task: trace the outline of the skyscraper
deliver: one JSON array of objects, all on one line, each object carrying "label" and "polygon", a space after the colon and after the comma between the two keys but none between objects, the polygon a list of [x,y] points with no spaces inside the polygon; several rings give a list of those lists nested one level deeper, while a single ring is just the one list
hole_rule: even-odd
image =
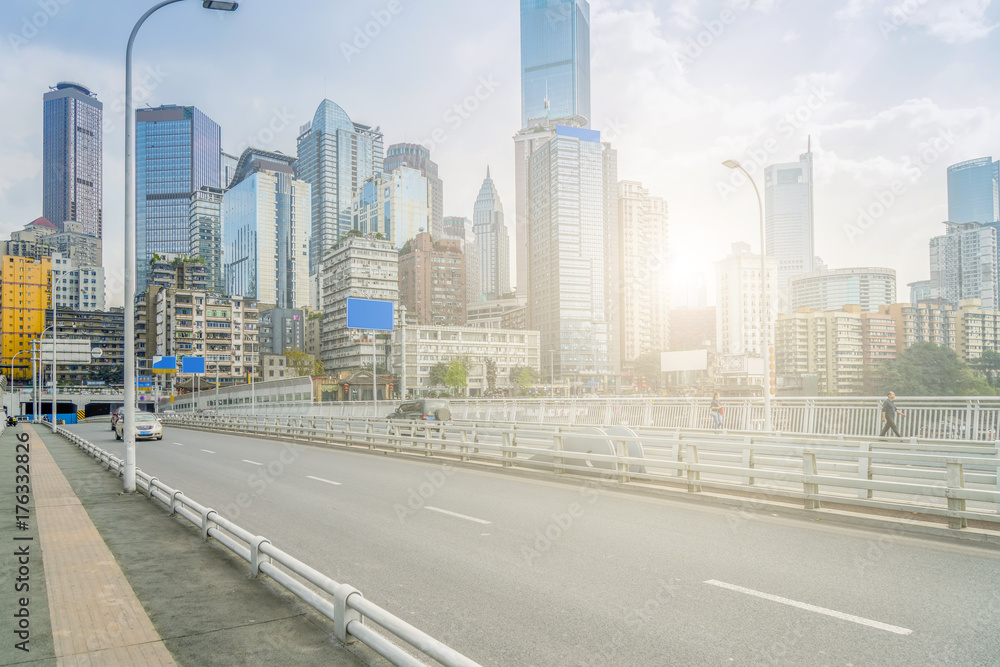
[{"label": "skyscraper", "polygon": [[480,271],[479,266],[480,260],[478,247],[475,242],[475,237],[472,221],[463,216],[450,216],[443,219],[443,237],[462,240],[461,246],[465,259],[465,267],[466,303],[470,304],[478,301],[481,294],[480,283]]},{"label": "skyscraper", "polygon": [[194,258],[199,258],[204,262],[208,275],[207,290],[221,295],[225,290],[222,265],[222,205],[225,189],[204,186],[192,193],[190,201],[189,220],[190,255]]},{"label": "skyscraper", "polygon": [[429,220],[428,191],[427,180],[419,170],[405,166],[401,166],[390,173],[368,179],[355,193],[353,199],[353,218],[352,229],[371,235],[380,233],[395,244],[398,249],[421,232],[428,232]]},{"label": "skyscraper", "polygon": [[814,249],[813,192],[812,157],[811,146],[800,158],[798,162],[771,165],[765,168],[764,198],[765,202],[766,255],[778,261],[778,273],[779,289],[787,298],[790,277],[813,272]]},{"label": "skyscraper", "polygon": [[[749,245],[745,243],[733,243],[730,257],[716,263],[716,274],[717,304],[716,311],[717,351],[722,354],[743,355],[763,358],[765,354],[765,340],[774,338],[764,335],[761,302],[761,267],[760,256],[751,254]],[[776,281],[778,262],[767,256],[765,265],[767,325],[773,331],[778,293]]]},{"label": "skyscraper", "polygon": [[997,259],[998,237],[996,228],[974,222],[966,223],[946,222],[947,231],[946,235],[931,238],[929,245],[930,252],[931,298],[939,298],[956,308],[963,299],[980,299],[983,309],[994,310],[1000,303],[1000,284],[998,280],[998,263]]},{"label": "skyscraper", "polygon": [[221,129],[215,122],[196,107],[165,105],[136,111],[136,235],[137,291],[144,289],[149,280],[149,260],[155,254],[187,255],[190,251],[190,202],[192,193],[204,186],[221,188]]},{"label": "skyscraper", "polygon": [[311,228],[309,244],[309,275],[317,276],[324,257],[337,243],[338,239],[352,229],[352,197],[366,180],[380,175],[383,165],[383,136],[380,129],[353,122],[341,107],[326,98],[320,103],[311,122],[302,126],[297,142],[296,178],[311,184]]},{"label": "skyscraper", "polygon": [[294,158],[278,153],[249,148],[242,154],[231,183],[223,198],[222,212],[225,281],[227,294],[246,297],[284,309],[300,308],[308,304],[309,296],[308,272],[308,233],[310,221],[310,185],[293,177]]},{"label": "skyscraper", "polygon": [[947,170],[948,202],[949,221],[959,223],[978,222],[983,224],[1000,222],[1000,162],[994,162],[991,157],[983,157],[949,166]]},{"label": "skyscraper", "polygon": [[479,253],[480,293],[487,299],[495,299],[510,292],[509,251],[509,238],[504,220],[503,207],[487,166],[487,172],[474,206],[473,221],[473,228]]},{"label": "skyscraper", "polygon": [[70,220],[82,223],[84,233],[101,238],[103,234],[102,201],[102,117],[103,105],[90,90],[76,83],[61,82],[43,96],[43,216],[61,227],[62,222]]},{"label": "skyscraper", "polygon": [[545,116],[558,119],[581,115],[590,121],[590,6],[588,0],[521,0],[521,87],[522,95],[521,128],[527,128],[531,120]]},{"label": "skyscraper", "polygon": [[443,182],[438,175],[438,165],[430,159],[430,153],[428,149],[420,144],[398,143],[388,147],[383,165],[385,173],[390,173],[402,166],[406,166],[420,171],[427,181],[427,200],[429,208],[429,232],[437,239],[443,237]]}]

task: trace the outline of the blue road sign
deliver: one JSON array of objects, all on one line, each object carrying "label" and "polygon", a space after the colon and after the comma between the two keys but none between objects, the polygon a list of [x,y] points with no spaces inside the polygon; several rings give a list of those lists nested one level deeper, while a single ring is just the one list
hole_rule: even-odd
[{"label": "blue road sign", "polygon": [[154,356],[153,358],[152,373],[176,373],[177,362],[175,356]]},{"label": "blue road sign", "polygon": [[141,388],[152,388],[152,377],[148,376],[141,376],[137,378],[137,386]]},{"label": "blue road sign", "polygon": [[347,328],[386,331],[393,331],[393,319],[394,302],[390,301],[354,298],[347,298]]},{"label": "blue road sign", "polygon": [[181,373],[206,373],[206,362],[204,357],[182,357],[182,366]]}]

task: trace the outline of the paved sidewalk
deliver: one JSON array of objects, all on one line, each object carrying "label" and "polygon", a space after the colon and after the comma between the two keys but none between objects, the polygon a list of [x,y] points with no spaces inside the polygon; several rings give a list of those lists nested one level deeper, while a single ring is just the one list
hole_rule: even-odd
[{"label": "paved sidewalk", "polygon": [[[0,503],[15,514],[0,524],[0,537],[8,546],[0,549],[0,608],[15,615],[10,631],[0,633],[0,665],[238,665],[261,664],[305,665],[386,665],[381,658],[359,643],[346,648],[332,636],[332,625],[268,579],[249,580],[245,562],[215,544],[202,542],[199,531],[167,513],[140,494],[121,495],[121,480],[62,437],[24,425],[7,429],[0,437]],[[29,503],[17,509],[25,494],[17,465],[29,465]],[[18,433],[30,434],[28,457],[17,458]]]}]

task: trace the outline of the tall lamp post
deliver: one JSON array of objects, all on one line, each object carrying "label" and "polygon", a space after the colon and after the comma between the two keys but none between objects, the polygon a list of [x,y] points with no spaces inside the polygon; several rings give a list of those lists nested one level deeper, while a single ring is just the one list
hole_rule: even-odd
[{"label": "tall lamp post", "polygon": [[[133,27],[127,43],[125,67],[125,196],[124,229],[125,261],[125,342],[125,359],[135,359],[135,305],[134,301],[136,258],[134,219],[134,181],[133,127],[134,119],[132,92],[132,51],[137,32],[148,17],[160,8],[183,0],[163,0],[144,13]],[[123,430],[125,442],[124,493],[135,492],[135,425],[134,414],[136,394],[134,365],[126,362],[124,372],[124,421]],[[239,2],[228,2],[204,0],[202,4],[205,9],[224,11],[236,11]]]},{"label": "tall lamp post", "polygon": [[761,245],[760,254],[761,271],[760,275],[761,295],[761,317],[762,325],[761,338],[763,350],[764,364],[763,392],[764,396],[764,431],[769,433],[772,429],[771,408],[770,364],[771,365],[769,314],[767,295],[764,208],[759,190],[753,178],[738,161],[729,159],[721,163],[726,167],[732,169],[738,169],[745,174],[753,186],[759,206],[760,234],[760,241]]}]

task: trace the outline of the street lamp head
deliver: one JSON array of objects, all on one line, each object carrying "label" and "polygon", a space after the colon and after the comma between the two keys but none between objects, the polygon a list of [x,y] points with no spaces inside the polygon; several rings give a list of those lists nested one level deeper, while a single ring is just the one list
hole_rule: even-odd
[{"label": "street lamp head", "polygon": [[238,7],[238,2],[230,2],[214,0],[203,0],[203,8],[208,9],[222,11],[235,11]]},{"label": "street lamp head", "polygon": [[735,160],[730,159],[721,163],[728,168],[733,169],[737,169],[741,166],[739,162]]}]

